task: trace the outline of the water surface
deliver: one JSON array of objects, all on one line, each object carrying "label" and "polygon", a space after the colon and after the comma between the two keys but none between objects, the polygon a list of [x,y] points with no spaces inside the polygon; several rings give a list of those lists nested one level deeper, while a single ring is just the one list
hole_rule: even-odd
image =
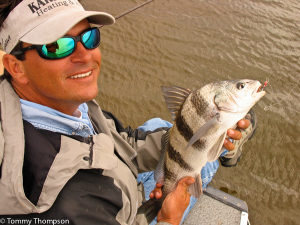
[{"label": "water surface", "polygon": [[[299,74],[300,34],[299,30],[300,18],[300,2],[295,0],[283,0],[279,1],[261,0],[156,0],[154,2],[118,20],[115,25],[101,28],[102,41],[100,47],[102,54],[101,78],[99,82],[100,91],[97,100],[103,109],[113,112],[126,126],[130,125],[135,128],[151,118],[158,117],[171,121],[171,116],[164,103],[160,86],[165,85],[175,85],[195,90],[206,84],[220,80],[249,78],[263,81],[270,80],[266,89],[267,93],[254,108],[258,118],[258,129],[253,139],[244,145],[242,159],[236,168],[220,168],[213,180],[211,185],[237,197],[247,202],[249,209],[249,218],[252,225],[271,224],[299,224],[300,218],[299,182],[300,156],[298,148],[300,140],[300,130],[298,123],[300,116],[300,78]],[[124,0],[96,1],[86,0],[81,2],[87,9],[104,11],[116,16],[144,2],[140,0]]]}]

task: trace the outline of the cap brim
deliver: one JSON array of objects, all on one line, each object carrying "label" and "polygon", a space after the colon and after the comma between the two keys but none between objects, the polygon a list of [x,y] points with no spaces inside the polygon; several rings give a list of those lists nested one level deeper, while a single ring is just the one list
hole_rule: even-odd
[{"label": "cap brim", "polygon": [[86,18],[87,18],[89,22],[98,25],[111,25],[116,21],[112,15],[103,12],[87,11],[68,11],[58,15],[48,20],[31,30],[26,34],[20,38],[20,41],[25,42],[31,44],[36,44],[38,45],[51,43],[62,37],[73,27],[79,22]]}]

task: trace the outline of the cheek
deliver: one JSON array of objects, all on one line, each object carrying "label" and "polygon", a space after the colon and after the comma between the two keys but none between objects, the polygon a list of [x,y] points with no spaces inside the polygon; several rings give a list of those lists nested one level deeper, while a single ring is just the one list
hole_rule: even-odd
[{"label": "cheek", "polygon": [[53,64],[47,63],[37,63],[33,65],[32,64],[30,72],[27,75],[29,83],[28,85],[32,88],[38,90],[40,91],[38,92],[50,92],[54,90],[58,91],[62,88],[64,84],[62,83],[64,82],[62,74],[63,69],[62,71],[63,66],[58,63],[53,66]]},{"label": "cheek", "polygon": [[49,82],[53,81],[52,82],[56,80],[61,79],[61,75],[64,67],[57,64],[55,66],[51,65],[52,66],[43,64],[45,65],[41,66],[37,66],[35,72],[35,78],[39,80],[43,80],[45,82],[49,81]]},{"label": "cheek", "polygon": [[102,57],[101,53],[99,49],[94,49],[98,51],[94,51],[92,54],[92,61],[95,62],[93,63],[98,65],[98,67],[95,71],[95,73],[98,75],[94,78],[97,80],[98,80],[100,74],[101,62]]},{"label": "cheek", "polygon": [[61,73],[66,67],[67,69],[67,62],[65,59],[59,60],[52,60],[42,59],[35,50],[31,50],[33,51],[28,51],[26,55],[26,59],[24,64],[26,69],[26,72],[33,75],[38,76],[37,78],[42,79],[49,76],[45,76],[51,74],[56,74],[60,71]]},{"label": "cheek", "polygon": [[93,58],[95,62],[99,65],[99,69],[101,65],[101,61],[102,57],[101,53],[99,49],[96,50],[98,51],[95,51],[94,55],[93,53]]}]

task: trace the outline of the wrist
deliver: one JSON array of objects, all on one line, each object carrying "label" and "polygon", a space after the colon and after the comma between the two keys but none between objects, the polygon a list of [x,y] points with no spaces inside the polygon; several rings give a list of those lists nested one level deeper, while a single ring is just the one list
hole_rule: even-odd
[{"label": "wrist", "polygon": [[161,221],[156,224],[157,225],[173,225],[167,222]]},{"label": "wrist", "polygon": [[159,219],[161,220],[157,219],[157,221],[158,223],[163,225],[163,224],[167,225],[168,224],[175,225],[179,225],[181,221],[181,219],[168,219],[162,218],[164,219]]}]

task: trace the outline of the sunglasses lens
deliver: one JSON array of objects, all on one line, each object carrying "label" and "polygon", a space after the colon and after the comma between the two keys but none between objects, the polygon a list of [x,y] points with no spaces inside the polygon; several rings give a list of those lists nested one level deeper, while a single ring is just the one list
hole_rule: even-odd
[{"label": "sunglasses lens", "polygon": [[50,58],[57,59],[65,57],[69,55],[73,52],[75,44],[74,40],[71,38],[65,37],[67,38],[61,38],[55,42],[45,45],[42,46],[42,51],[45,56]]},{"label": "sunglasses lens", "polygon": [[[56,59],[58,59],[66,57],[70,55],[74,52],[75,46],[75,41],[77,38],[76,45],[79,40],[79,35],[78,37],[74,37],[75,39],[69,37],[65,37],[61,38],[55,42],[51,43],[52,44],[43,45],[39,51],[43,55],[47,58]],[[98,29],[99,28],[95,28],[84,32],[81,36],[81,41],[84,45],[86,49],[93,49],[99,46],[100,42],[100,33]]]},{"label": "sunglasses lens", "polygon": [[93,49],[99,46],[100,40],[100,33],[98,29],[97,28],[88,31],[82,35],[82,41],[86,48],[89,49]]}]

